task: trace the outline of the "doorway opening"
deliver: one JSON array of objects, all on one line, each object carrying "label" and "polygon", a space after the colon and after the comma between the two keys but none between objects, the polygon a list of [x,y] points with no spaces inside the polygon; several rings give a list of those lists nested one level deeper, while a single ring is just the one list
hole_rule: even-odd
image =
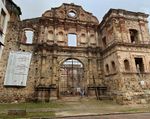
[{"label": "doorway opening", "polygon": [[60,80],[59,87],[60,95],[63,96],[75,96],[80,94],[80,90],[84,89],[85,87],[84,73],[84,69],[83,65],[79,60],[73,59],[69,59],[65,61],[60,68]]}]

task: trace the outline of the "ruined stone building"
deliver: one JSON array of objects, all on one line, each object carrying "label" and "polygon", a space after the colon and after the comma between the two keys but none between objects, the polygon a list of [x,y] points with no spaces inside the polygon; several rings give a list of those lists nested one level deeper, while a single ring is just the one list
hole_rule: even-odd
[{"label": "ruined stone building", "polygon": [[80,6],[73,4],[63,4],[59,7],[53,8],[43,13],[41,17],[31,19],[21,20],[19,19],[20,11],[15,12],[16,9],[12,11],[13,15],[13,20],[8,25],[5,42],[4,45],[5,45],[1,60],[0,75],[0,101],[3,102],[16,101],[41,100],[48,101],[54,98],[62,98],[66,96],[76,96],[79,90],[83,89],[88,96],[95,96],[100,89],[100,95],[104,95],[122,104],[133,103],[145,103],[149,101],[150,91],[150,46],[148,24],[147,19],[148,15],[140,12],[133,12],[120,9],[110,9],[103,18],[103,20],[99,23],[98,19],[93,14],[86,11]]},{"label": "ruined stone building", "polygon": [[[16,12],[20,12],[19,13],[21,16],[21,11],[19,7],[11,0],[1,0],[0,3],[0,60],[1,58],[2,53],[5,40],[6,34],[7,29],[8,21],[16,20],[14,17],[16,13]],[[13,13],[12,11],[13,9]]]},{"label": "ruined stone building", "polygon": [[1,0],[0,3],[0,58],[1,58],[3,47],[2,47],[4,44],[5,35],[2,35],[6,33],[7,24],[10,16],[9,15],[8,11],[6,7],[6,1],[5,0]]}]

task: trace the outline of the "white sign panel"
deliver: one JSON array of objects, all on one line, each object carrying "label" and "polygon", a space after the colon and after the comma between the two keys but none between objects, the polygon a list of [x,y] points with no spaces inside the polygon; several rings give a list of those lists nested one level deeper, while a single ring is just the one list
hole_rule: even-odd
[{"label": "white sign panel", "polygon": [[26,86],[27,79],[28,75],[28,71],[30,66],[31,56],[33,55],[29,52],[25,52],[14,51],[10,52],[8,61],[7,68],[5,76],[4,85],[9,86]]}]

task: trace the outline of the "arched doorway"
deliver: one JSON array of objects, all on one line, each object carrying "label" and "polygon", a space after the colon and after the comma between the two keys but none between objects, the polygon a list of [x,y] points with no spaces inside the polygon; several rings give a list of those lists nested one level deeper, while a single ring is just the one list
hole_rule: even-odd
[{"label": "arched doorway", "polygon": [[61,96],[74,96],[79,95],[80,90],[85,88],[84,72],[84,67],[83,65],[79,60],[75,59],[69,59],[64,62],[63,63],[60,68],[60,74],[59,87],[59,91]]}]

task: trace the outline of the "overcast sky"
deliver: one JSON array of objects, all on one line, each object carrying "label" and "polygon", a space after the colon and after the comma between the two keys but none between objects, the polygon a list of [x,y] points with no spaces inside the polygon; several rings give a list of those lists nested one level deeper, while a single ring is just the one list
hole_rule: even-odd
[{"label": "overcast sky", "polygon": [[[107,11],[111,8],[116,8],[124,9],[137,12],[144,12],[148,14],[150,14],[150,0],[13,0],[17,5],[21,7],[22,13],[22,14],[21,18],[24,19],[38,17],[40,17],[45,11],[55,7],[59,7],[62,3],[74,3],[78,5],[80,5],[87,11],[92,13],[101,21],[102,18]],[[150,22],[150,17],[149,20]]]}]

